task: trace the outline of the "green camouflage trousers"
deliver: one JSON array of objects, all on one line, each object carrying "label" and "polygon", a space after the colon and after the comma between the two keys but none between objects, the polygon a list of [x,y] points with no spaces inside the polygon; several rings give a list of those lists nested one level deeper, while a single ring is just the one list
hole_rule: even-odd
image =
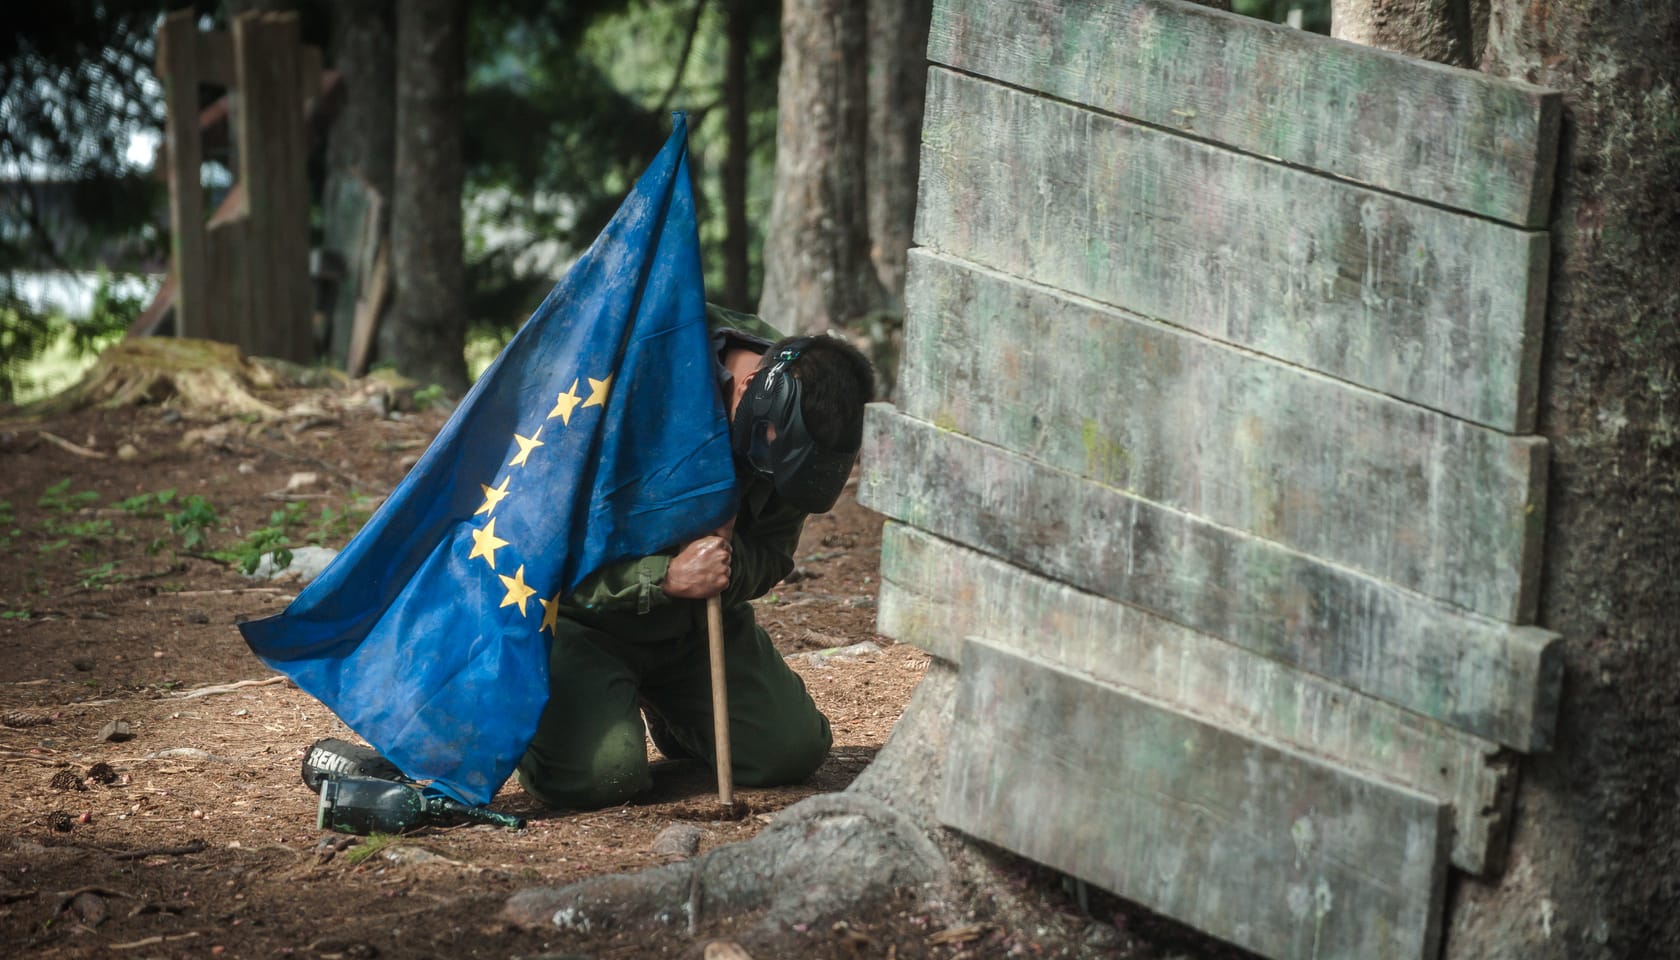
[{"label": "green camouflage trousers", "polygon": [[[715,765],[708,645],[703,617],[690,633],[673,639],[630,640],[562,617],[557,622],[550,657],[550,696],[535,737],[517,768],[522,787],[550,807],[588,810],[620,803],[651,787],[641,706],[645,704],[665,725],[679,749]],[[744,786],[772,786],[803,780],[817,769],[833,742],[829,722],[817,709],[799,676],[791,670],[755,621],[750,604],[724,609],[725,659],[734,782]]]}]

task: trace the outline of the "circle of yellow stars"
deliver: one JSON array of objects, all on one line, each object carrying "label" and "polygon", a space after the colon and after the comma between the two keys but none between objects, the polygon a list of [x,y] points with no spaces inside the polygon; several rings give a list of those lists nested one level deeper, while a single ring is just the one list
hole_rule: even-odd
[{"label": "circle of yellow stars", "polygon": [[[614,377],[610,373],[601,379],[587,377],[576,378],[566,390],[558,394],[553,408],[530,436],[514,433],[513,438],[518,450],[509,461],[498,485],[480,484],[485,500],[472,516],[485,515],[487,519],[483,526],[472,530],[468,561],[483,558],[492,572],[496,572],[496,551],[510,543],[497,535],[495,511],[513,492],[513,468],[524,468],[533,452],[545,445],[541,435],[549,420],[560,419],[563,428],[569,426],[572,415],[577,408],[604,407]],[[521,563],[512,575],[496,573],[506,592],[498,607],[518,606],[520,616],[526,616],[528,600],[539,591],[524,581],[525,567]],[[562,598],[558,592],[551,598],[537,598],[544,612],[540,630],[555,631]],[[588,385],[588,397],[579,393],[579,387],[586,380]]]}]

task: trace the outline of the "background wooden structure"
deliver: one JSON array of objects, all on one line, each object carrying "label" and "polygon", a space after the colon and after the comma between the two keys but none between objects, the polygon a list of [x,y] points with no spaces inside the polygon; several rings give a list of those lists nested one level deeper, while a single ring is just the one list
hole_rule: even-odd
[{"label": "background wooden structure", "polygon": [[[170,14],[158,30],[157,72],[167,96],[166,151],[170,204],[175,333],[236,344],[245,353],[309,363],[315,356],[310,324],[314,297],[310,273],[306,107],[321,89],[322,65],[319,49],[301,45],[296,14],[247,13],[234,18],[232,32],[199,32],[192,10]],[[206,221],[201,169],[199,85],[228,87],[235,135],[236,183],[215,216]]]},{"label": "background wooden structure", "polygon": [[1545,222],[1560,107],[1556,94],[1168,0],[938,0],[929,49],[931,66],[898,405],[870,408],[860,500],[887,516],[879,629],[962,665],[941,819],[1268,957],[1428,958],[1439,951],[1448,869],[1487,876],[1502,869],[1519,755],[1548,747],[1561,679],[1558,637],[1535,626],[1548,446],[1533,431],[1548,256]]}]

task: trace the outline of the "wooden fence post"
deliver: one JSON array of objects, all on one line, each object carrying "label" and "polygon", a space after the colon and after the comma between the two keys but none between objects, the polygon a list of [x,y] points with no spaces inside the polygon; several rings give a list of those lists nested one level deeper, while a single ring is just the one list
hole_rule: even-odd
[{"label": "wooden fence post", "polygon": [[167,109],[166,136],[173,266],[177,281],[175,313],[177,335],[208,338],[211,334],[205,294],[206,269],[204,229],[204,201],[201,186],[201,150],[199,121],[197,48],[199,39],[193,11],[183,10],[170,14],[158,30],[157,71],[166,88]]}]

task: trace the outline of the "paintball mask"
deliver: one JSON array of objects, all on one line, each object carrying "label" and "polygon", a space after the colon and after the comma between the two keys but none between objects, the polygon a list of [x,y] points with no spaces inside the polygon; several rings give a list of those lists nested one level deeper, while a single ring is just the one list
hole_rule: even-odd
[{"label": "paintball mask", "polygon": [[806,430],[802,414],[800,381],[791,373],[790,364],[802,354],[804,337],[775,352],[768,367],[760,368],[738,403],[732,425],[732,441],[735,454],[760,475],[771,478],[779,495],[806,513],[823,513],[832,508],[843,489],[858,451],[835,451],[818,444]]}]

